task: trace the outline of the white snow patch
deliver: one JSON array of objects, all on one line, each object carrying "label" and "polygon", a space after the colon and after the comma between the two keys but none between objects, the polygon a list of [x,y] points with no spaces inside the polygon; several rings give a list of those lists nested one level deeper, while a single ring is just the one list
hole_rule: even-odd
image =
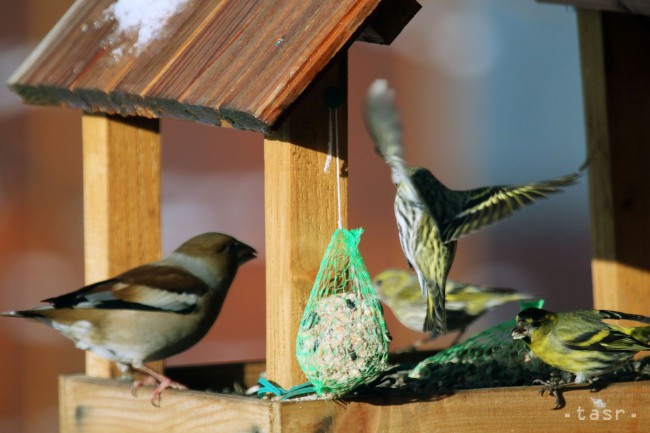
[{"label": "white snow patch", "polygon": [[[108,45],[112,46],[115,38],[121,35],[137,36],[132,48],[136,54],[140,53],[154,40],[166,37],[165,28],[167,21],[182,10],[190,0],[159,0],[155,2],[148,0],[118,0],[106,9],[104,15],[106,19],[115,19],[116,27],[111,37],[109,37]],[[116,47],[112,53],[121,57],[123,51],[123,47]]]}]

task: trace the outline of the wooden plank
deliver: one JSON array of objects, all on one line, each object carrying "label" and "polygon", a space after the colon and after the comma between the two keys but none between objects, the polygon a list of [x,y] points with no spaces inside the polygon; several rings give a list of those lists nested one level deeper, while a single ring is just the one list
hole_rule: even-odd
[{"label": "wooden plank", "polygon": [[[160,150],[159,121],[140,118],[124,118],[111,116],[85,114],[82,121],[83,144],[84,216],[85,278],[88,284],[108,278],[137,265],[159,259],[161,254],[160,211]],[[112,377],[116,374],[110,363],[87,352],[86,363],[86,373],[93,376]]]},{"label": "wooden plank", "polygon": [[[67,15],[9,80],[9,85],[26,103],[64,105],[93,112],[151,117],[173,117],[267,133],[281,115],[299,96],[339,51],[343,50],[360,32],[366,20],[382,0],[264,0],[193,0],[170,17],[162,30],[163,37],[154,38],[143,48],[137,49],[135,33],[116,33],[117,23],[106,11],[114,0],[78,0]],[[391,6],[370,22],[375,37],[373,41],[393,40],[417,10],[416,0],[383,0]]]},{"label": "wooden plank", "polygon": [[130,393],[129,385],[118,381],[77,376],[64,376],[60,378],[61,400],[61,433],[191,432],[196,433],[210,432],[335,433],[393,433],[398,432],[481,433],[523,432],[528,433],[557,433],[570,431],[578,433],[625,432],[650,432],[650,381],[613,384],[596,393],[586,389],[565,391],[566,407],[554,411],[554,399],[546,395],[540,398],[537,387],[500,388],[460,391],[449,395],[425,397],[395,396],[359,400],[300,400],[283,402],[263,400],[255,398],[194,391],[165,390],[162,395],[160,409],[152,406],[144,389],[136,400]]},{"label": "wooden plank", "polygon": [[650,15],[650,3],[646,0],[537,0],[538,2],[568,5],[582,9],[621,12],[642,15]]},{"label": "wooden plank", "polygon": [[168,389],[162,393],[159,409],[150,403],[150,388],[141,388],[136,399],[131,395],[130,384],[118,381],[78,376],[62,376],[59,381],[60,397],[60,433],[204,433],[225,432],[232,433],[269,432],[271,402],[256,399],[222,394],[217,397],[213,394],[191,391],[175,392]]},{"label": "wooden plank", "polygon": [[326,89],[335,88],[343,94],[343,104],[338,107],[338,137],[342,176],[340,180],[341,192],[342,222],[345,226],[347,218],[347,53],[342,53],[319,78],[316,84],[297,101],[272,137],[267,137],[264,144],[265,168],[266,282],[266,329],[267,377],[287,388],[305,381],[295,356],[295,341],[299,322],[326,248],[337,225],[337,178],[336,161],[332,162],[329,172],[325,173],[324,168],[328,153],[329,113],[324,96]]},{"label": "wooden plank", "polygon": [[619,432],[647,432],[650,427],[649,396],[650,382],[632,382],[614,385],[597,393],[585,389],[565,392],[566,406],[559,410],[554,410],[554,399],[546,395],[541,399],[537,387],[500,388],[460,391],[452,395],[426,398],[395,397],[362,401],[342,401],[291,402],[281,405],[280,419],[275,422],[282,427],[282,432],[381,433],[408,432],[463,433],[500,433],[505,432],[545,433],[566,432],[578,433]]},{"label": "wooden plank", "polygon": [[596,307],[650,315],[650,305],[646,301],[650,296],[650,255],[646,252],[650,241],[650,170],[650,88],[646,85],[650,73],[650,19],[622,14],[580,10],[578,15],[588,149],[592,159],[589,171],[592,231],[594,300]]}]

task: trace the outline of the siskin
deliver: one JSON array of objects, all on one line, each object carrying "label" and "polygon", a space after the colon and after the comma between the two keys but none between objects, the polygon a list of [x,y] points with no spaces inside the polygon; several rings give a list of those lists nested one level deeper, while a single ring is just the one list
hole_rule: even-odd
[{"label": "siskin", "polygon": [[[445,306],[447,323],[447,331],[460,331],[453,344],[460,339],[468,326],[488,311],[506,303],[531,298],[529,294],[519,293],[514,289],[508,288],[481,286],[458,282],[447,279],[445,288],[446,302]],[[426,301],[422,298],[416,274],[400,269],[388,269],[378,274],[372,282],[379,298],[390,308],[401,323],[412,330],[421,331],[426,314]],[[442,335],[433,330],[426,339],[416,342],[414,346],[422,344],[429,340]]]},{"label": "siskin", "polygon": [[105,281],[98,282],[72,292],[45,300],[49,304],[27,310],[2,312],[0,316],[29,318],[50,326],[75,343],[77,348],[90,351],[103,358],[116,362],[122,372],[136,370],[147,375],[146,379],[134,382],[132,389],[134,395],[140,385],[157,385],[151,396],[152,404],[157,405],[160,393],[167,388],[185,389],[185,386],[146,366],[145,362],[160,360],[184,351],[199,341],[208,331],[216,319],[239,266],[256,257],[256,250],[228,235],[217,233],[204,233],[188,240],[164,259],[134,268]]},{"label": "siskin", "polygon": [[423,331],[435,330],[439,334],[446,333],[445,294],[446,281],[455,253],[457,240],[461,237],[506,217],[522,207],[574,183],[583,172],[586,164],[572,174],[548,180],[516,186],[494,186],[462,191],[448,189],[425,168],[406,166],[403,153],[402,130],[398,112],[394,102],[394,91],[389,89],[385,80],[377,80],[370,86],[365,107],[365,119],[377,151],[391,168],[392,180],[396,186],[395,213],[401,246],[410,267],[416,272],[423,297],[427,299],[427,310]]},{"label": "siskin", "polygon": [[512,333],[512,338],[523,340],[530,350],[545,363],[559,369],[575,374],[575,383],[592,382],[602,375],[620,367],[631,359],[637,352],[650,350],[650,326],[630,327],[606,323],[602,319],[629,320],[650,324],[650,318],[643,316],[604,310],[586,310],[558,313],[536,308],[526,308],[516,316],[516,325]]}]

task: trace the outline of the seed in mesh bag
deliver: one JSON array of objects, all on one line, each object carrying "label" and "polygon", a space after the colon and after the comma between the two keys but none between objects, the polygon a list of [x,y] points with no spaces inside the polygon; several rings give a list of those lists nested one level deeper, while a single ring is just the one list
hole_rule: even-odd
[{"label": "seed in mesh bag", "polygon": [[318,313],[318,321],[314,320],[312,327],[303,327],[300,340],[303,347],[313,348],[311,356],[303,360],[303,367],[313,374],[311,378],[318,378],[323,382],[323,386],[331,389],[344,388],[346,383],[360,382],[364,376],[369,374],[369,365],[371,374],[376,370],[380,370],[384,367],[374,368],[378,355],[385,351],[385,337],[378,333],[372,308],[356,293],[331,295],[319,301],[313,310]]}]

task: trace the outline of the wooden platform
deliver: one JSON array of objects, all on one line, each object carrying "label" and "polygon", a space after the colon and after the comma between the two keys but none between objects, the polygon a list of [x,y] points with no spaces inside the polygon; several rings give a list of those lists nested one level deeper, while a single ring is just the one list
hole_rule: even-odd
[{"label": "wooden platform", "polygon": [[[61,376],[60,381],[60,412],[62,433],[192,432],[197,433],[277,432],[386,433],[430,432],[445,433],[479,432],[483,433],[522,432],[530,433],[577,432],[650,432],[650,381],[614,384],[596,393],[586,390],[572,390],[564,393],[566,407],[554,411],[554,399],[546,395],[540,398],[537,387],[501,388],[461,391],[446,396],[416,397],[377,397],[365,400],[270,401],[257,398],[207,392],[166,390],[162,395],[160,408],[153,407],[149,401],[150,389],[140,389],[137,400],[131,395],[129,383],[83,376]],[[242,364],[241,371],[247,370]]]}]

